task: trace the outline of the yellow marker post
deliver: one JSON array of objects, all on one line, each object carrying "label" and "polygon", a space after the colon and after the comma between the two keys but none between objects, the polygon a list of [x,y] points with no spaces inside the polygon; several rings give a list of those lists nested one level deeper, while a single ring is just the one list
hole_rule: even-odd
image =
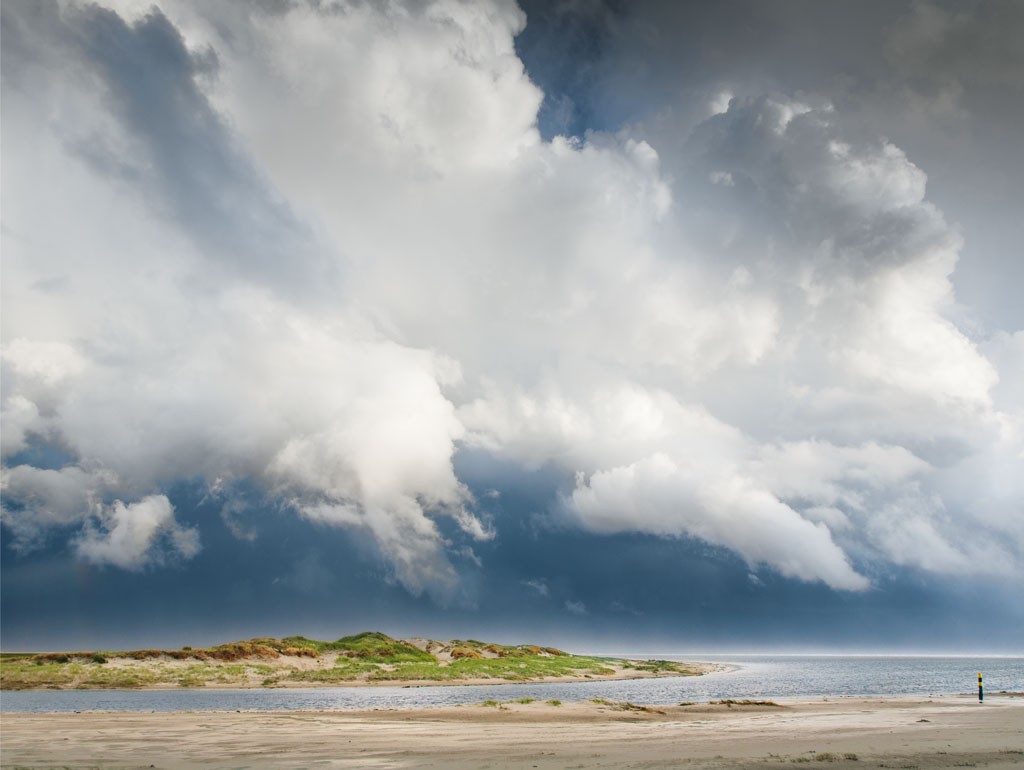
[{"label": "yellow marker post", "polygon": [[979,702],[983,702],[984,693],[983,690],[983,685],[982,674],[980,671],[978,674],[978,694]]}]

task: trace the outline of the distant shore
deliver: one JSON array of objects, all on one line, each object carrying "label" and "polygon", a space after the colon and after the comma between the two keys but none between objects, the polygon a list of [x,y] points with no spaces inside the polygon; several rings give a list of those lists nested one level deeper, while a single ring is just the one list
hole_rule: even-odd
[{"label": "distant shore", "polygon": [[241,766],[258,770],[310,767],[444,768],[448,770],[585,767],[598,770],[640,765],[649,770],[676,768],[776,768],[794,763],[845,770],[875,767],[938,769],[968,767],[1007,770],[1024,766],[1024,697],[1018,694],[988,697],[983,705],[966,696],[815,699],[756,704],[738,701],[665,707],[595,701],[568,703],[519,701],[443,708],[313,712],[107,712],[31,714],[4,713],[3,767],[155,767],[171,770]]},{"label": "distant shore", "polygon": [[611,658],[575,655],[555,648],[532,645],[505,645],[469,640],[439,641],[419,638],[395,639],[379,632],[365,632],[329,642],[298,637],[260,638],[198,649],[73,652],[6,654],[0,658],[0,690],[118,689],[151,690],[213,688],[217,689],[376,686],[408,687],[621,680],[675,676],[695,676],[728,669],[724,665],[657,660]]}]

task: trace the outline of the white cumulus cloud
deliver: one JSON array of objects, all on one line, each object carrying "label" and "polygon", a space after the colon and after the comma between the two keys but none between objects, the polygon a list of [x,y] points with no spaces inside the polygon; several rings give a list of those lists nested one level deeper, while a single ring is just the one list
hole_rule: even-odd
[{"label": "white cumulus cloud", "polygon": [[[463,447],[528,467],[555,467],[567,485],[551,510],[586,531],[697,538],[732,550],[752,566],[846,590],[867,589],[874,562],[941,572],[1021,573],[1022,412],[1018,329],[981,341],[964,328],[951,281],[964,239],[927,196],[927,175],[893,142],[845,130],[844,114],[822,96],[717,94],[704,120],[542,141],[535,122],[542,97],[514,51],[526,18],[512,2],[252,6],[168,1],[153,7],[4,3],[3,518],[24,550],[53,528],[70,529],[80,558],[134,570],[162,554],[195,555],[200,534],[176,524],[166,490],[178,479],[201,479],[232,516],[240,509],[233,492],[243,482],[309,521],[366,532],[403,587],[445,601],[460,592],[456,553],[487,569],[486,559],[441,535],[445,518],[466,542],[500,538],[452,462]],[[36,443],[57,448],[69,460],[60,468],[42,467],[25,450]]]},{"label": "white cumulus cloud", "polygon": [[154,559],[154,551],[158,538],[165,537],[170,551],[175,552],[185,559],[193,557],[201,549],[196,529],[179,526],[175,519],[173,506],[165,495],[153,495],[127,505],[118,500],[98,513],[99,528],[90,524],[75,544],[79,555],[90,562],[101,565],[107,564],[129,570],[138,570]]}]

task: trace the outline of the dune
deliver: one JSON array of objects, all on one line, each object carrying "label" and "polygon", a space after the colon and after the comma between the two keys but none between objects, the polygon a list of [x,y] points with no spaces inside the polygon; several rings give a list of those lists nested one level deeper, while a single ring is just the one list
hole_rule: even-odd
[{"label": "dune", "polygon": [[717,665],[650,660],[632,660],[576,655],[554,648],[527,644],[505,645],[469,640],[396,639],[379,632],[364,632],[332,641],[319,641],[296,635],[282,639],[266,637],[202,648],[185,647],[174,650],[149,649],[117,652],[106,651],[6,654],[0,660],[0,689],[118,689],[243,688],[343,686],[406,686],[488,684],[504,682],[552,682],[698,675],[723,668]]}]

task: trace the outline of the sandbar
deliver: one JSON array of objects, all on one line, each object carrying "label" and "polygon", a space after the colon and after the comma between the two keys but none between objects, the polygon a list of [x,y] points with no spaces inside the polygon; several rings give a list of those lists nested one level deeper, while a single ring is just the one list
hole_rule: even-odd
[{"label": "sandbar", "polygon": [[434,708],[314,712],[104,712],[35,714],[5,713],[0,718],[0,765],[6,768],[162,768],[166,770],[195,770],[201,768],[433,768],[451,770],[533,768],[548,770],[559,768],[739,768],[756,769],[807,764],[813,768],[902,768],[909,770],[974,767],[1004,770],[1024,768],[1024,696],[1016,694],[988,697],[983,705],[967,696],[855,698],[779,701],[777,706],[711,705],[636,708],[590,702],[553,705],[543,702]]}]

